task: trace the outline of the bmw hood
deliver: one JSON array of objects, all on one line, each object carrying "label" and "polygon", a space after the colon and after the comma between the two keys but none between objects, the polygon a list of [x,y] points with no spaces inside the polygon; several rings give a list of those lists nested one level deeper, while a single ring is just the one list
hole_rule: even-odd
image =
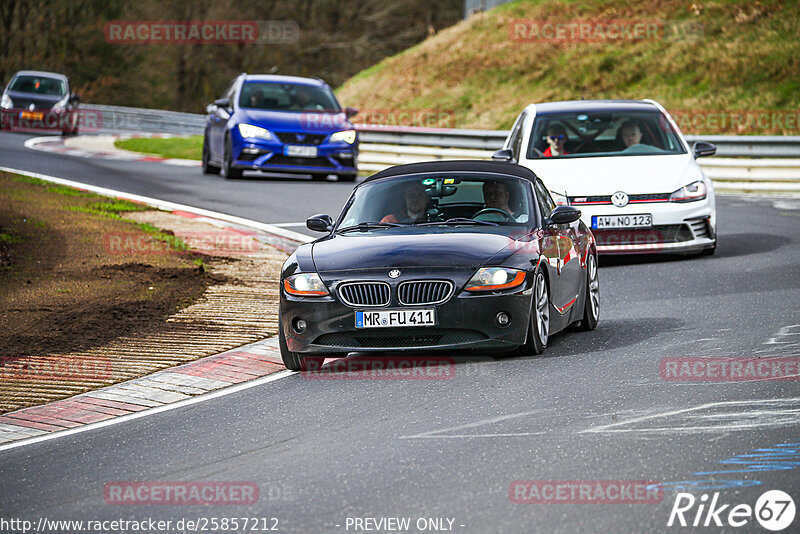
[{"label": "bmw hood", "polygon": [[318,241],[313,244],[312,255],[316,270],[321,273],[333,271],[375,269],[386,269],[408,267],[479,267],[515,242],[509,235],[468,231],[464,232],[396,233],[392,230],[380,230],[369,235],[348,234],[338,235],[330,239]]},{"label": "bmw hood", "polygon": [[301,132],[327,134],[343,130],[353,129],[353,125],[348,121],[344,113],[298,112],[287,112],[251,109],[242,109],[242,122],[279,132]]},{"label": "bmw hood", "polygon": [[546,159],[525,161],[525,166],[533,170],[550,190],[573,197],[580,196],[611,195],[619,190],[629,194],[644,194],[671,193],[692,182],[702,179],[702,173],[691,154],[677,155],[594,157],[567,159]]}]

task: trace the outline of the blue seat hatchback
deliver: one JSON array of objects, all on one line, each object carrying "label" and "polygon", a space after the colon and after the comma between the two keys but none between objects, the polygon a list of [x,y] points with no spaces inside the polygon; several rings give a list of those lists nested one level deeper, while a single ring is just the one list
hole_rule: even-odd
[{"label": "blue seat hatchback", "polygon": [[339,180],[354,181],[357,175],[358,134],[349,119],[357,113],[357,109],[341,107],[330,87],[322,80],[289,76],[240,74],[229,86],[222,97],[207,107],[208,115],[205,128],[202,158],[203,173],[220,174],[226,178],[239,178],[245,170],[261,171],[265,173],[287,173],[311,175],[313,179],[324,179],[331,174],[337,175]]}]

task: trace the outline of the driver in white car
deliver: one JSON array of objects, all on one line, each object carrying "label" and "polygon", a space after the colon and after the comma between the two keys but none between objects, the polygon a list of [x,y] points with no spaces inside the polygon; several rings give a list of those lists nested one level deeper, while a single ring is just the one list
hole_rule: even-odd
[{"label": "driver in white car", "polygon": [[640,126],[635,121],[628,119],[621,124],[620,129],[620,136],[625,148],[629,148],[635,145],[641,144],[642,138],[642,132]]}]

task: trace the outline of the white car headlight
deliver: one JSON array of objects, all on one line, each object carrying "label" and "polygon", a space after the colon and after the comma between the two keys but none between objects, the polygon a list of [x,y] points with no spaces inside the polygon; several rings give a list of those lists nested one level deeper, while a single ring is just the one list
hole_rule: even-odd
[{"label": "white car headlight", "polygon": [[318,274],[314,273],[300,273],[289,277],[284,280],[284,289],[289,294],[297,296],[309,296],[313,297],[320,296],[325,296],[330,294]]},{"label": "white car headlight", "polygon": [[706,198],[707,194],[707,187],[703,181],[696,181],[681,188],[670,195],[670,202],[688,202],[701,200]]},{"label": "white car headlight", "polygon": [[1,99],[0,100],[0,108],[5,109],[10,109],[13,107],[13,103],[9,95],[7,94],[3,94]]},{"label": "white car headlight", "polygon": [[345,142],[349,144],[354,144],[356,137],[356,130],[347,130],[343,131],[340,131],[332,134],[330,138],[330,142]]},{"label": "white car headlight", "polygon": [[465,288],[466,291],[492,291],[508,289],[521,285],[525,280],[526,272],[521,270],[509,268],[497,267],[492,267],[488,268],[480,268],[472,277],[468,282]]},{"label": "white car headlight", "polygon": [[243,123],[238,125],[239,131],[242,137],[247,138],[259,138],[269,140],[273,138],[272,134],[266,129],[252,125]]},{"label": "white car headlight", "polygon": [[67,104],[68,103],[69,95],[67,95],[61,100],[57,102],[52,106],[51,110],[55,112],[61,111]]},{"label": "white car headlight", "polygon": [[565,206],[569,205],[568,197],[563,194],[554,191],[550,191],[551,196],[556,204],[560,206]]}]

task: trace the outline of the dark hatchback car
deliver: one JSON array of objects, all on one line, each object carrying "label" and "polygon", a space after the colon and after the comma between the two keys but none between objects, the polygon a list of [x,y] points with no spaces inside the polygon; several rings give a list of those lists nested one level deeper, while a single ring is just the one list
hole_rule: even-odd
[{"label": "dark hatchback car", "polygon": [[59,131],[65,135],[76,135],[79,130],[79,99],[76,93],[71,92],[68,78],[64,75],[50,72],[32,71],[20,71],[13,76],[0,97],[0,124],[3,129],[29,131]]},{"label": "dark hatchback car", "polygon": [[203,173],[220,173],[227,178],[239,178],[246,169],[270,173],[286,173],[310,175],[315,179],[323,179],[332,174],[345,181],[354,181],[357,175],[358,134],[349,119],[358,112],[352,108],[343,109],[328,85],[321,80],[287,76],[242,74],[232,82],[222,97],[208,106],[202,156]]},{"label": "dark hatchback car", "polygon": [[318,367],[326,357],[344,356],[347,352],[476,349],[537,355],[544,350],[552,334],[573,325],[590,331],[596,327],[599,315],[599,287],[595,241],[590,230],[580,221],[580,211],[570,206],[556,206],[542,182],[530,170],[510,162],[480,161],[444,161],[397,166],[375,174],[356,187],[335,224],[328,215],[316,215],[307,221],[309,229],[326,232],[326,236],[297,248],[284,265],[281,277],[279,323],[280,348],[285,366],[295,371]]}]

